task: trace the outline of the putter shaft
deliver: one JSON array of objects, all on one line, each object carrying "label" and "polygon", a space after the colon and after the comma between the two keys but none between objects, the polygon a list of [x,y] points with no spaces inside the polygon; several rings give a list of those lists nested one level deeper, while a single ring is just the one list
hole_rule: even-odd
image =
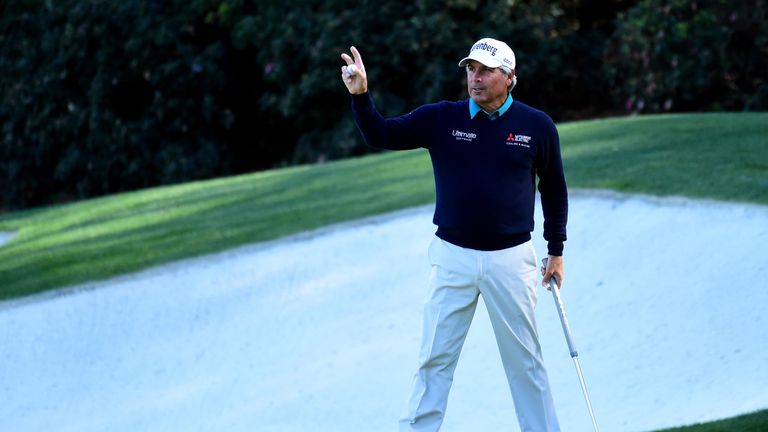
[{"label": "putter shaft", "polygon": [[590,400],[587,389],[586,385],[580,365],[577,357],[573,357],[574,363],[580,383],[585,399],[588,409],[592,423],[595,432],[599,432],[592,406]]},{"label": "putter shaft", "polygon": [[[565,312],[562,300],[559,294],[559,288],[557,279],[552,275],[549,283],[557,308],[563,330],[570,353],[575,365],[578,377],[587,406],[592,423],[595,432],[599,432],[584,378],[578,359],[578,352],[575,346],[567,316]],[[548,258],[542,260],[544,269],[546,269]]]}]

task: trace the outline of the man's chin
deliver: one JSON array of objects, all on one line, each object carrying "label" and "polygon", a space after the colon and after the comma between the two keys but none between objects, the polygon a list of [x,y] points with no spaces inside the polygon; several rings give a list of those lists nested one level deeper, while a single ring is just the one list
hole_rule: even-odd
[{"label": "man's chin", "polygon": [[470,91],[469,95],[474,101],[479,103],[486,100],[487,99],[485,93],[486,92],[478,91]]}]

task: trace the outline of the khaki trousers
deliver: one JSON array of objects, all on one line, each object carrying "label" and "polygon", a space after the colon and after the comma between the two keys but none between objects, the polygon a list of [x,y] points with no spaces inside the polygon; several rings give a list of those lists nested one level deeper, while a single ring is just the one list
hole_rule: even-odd
[{"label": "khaki trousers", "polygon": [[462,248],[435,237],[429,248],[431,267],[428,297],[424,307],[423,334],[418,369],[414,377],[413,387],[406,414],[400,422],[400,431],[438,431],[443,420],[455,368],[475,311],[479,295],[483,296],[495,334],[505,372],[513,398],[519,424],[523,432],[560,431],[556,416],[537,333],[534,316],[538,272],[535,252],[531,241],[508,249],[493,251],[481,251]]}]

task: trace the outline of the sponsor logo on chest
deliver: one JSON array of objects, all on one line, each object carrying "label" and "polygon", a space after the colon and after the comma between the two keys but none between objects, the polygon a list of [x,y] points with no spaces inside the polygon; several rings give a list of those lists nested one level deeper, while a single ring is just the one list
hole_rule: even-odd
[{"label": "sponsor logo on chest", "polygon": [[506,140],[506,144],[512,146],[517,146],[521,147],[530,148],[531,137],[527,135],[522,135],[511,133],[509,133]]},{"label": "sponsor logo on chest", "polygon": [[465,132],[457,130],[453,130],[452,133],[456,140],[469,141],[469,142],[474,141],[475,138],[477,138],[477,134],[469,132]]}]

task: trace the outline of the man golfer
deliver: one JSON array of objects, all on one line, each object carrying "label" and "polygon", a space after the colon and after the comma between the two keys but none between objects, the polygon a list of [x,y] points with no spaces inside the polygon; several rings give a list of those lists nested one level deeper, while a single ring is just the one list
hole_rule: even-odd
[{"label": "man golfer", "polygon": [[533,312],[537,299],[537,261],[530,234],[534,227],[535,185],[537,176],[544,218],[544,237],[548,242],[548,264],[543,276],[544,284],[554,275],[563,283],[562,251],[566,238],[567,194],[556,127],[548,115],[511,98],[511,91],[516,83],[514,53],[506,43],[486,37],[476,42],[458,65],[466,70],[469,100],[424,105],[403,116],[386,119],[377,111],[368,89],[367,75],[360,52],[351,46],[352,57],[343,53],[342,79],[352,97],[352,110],[355,121],[367,144],[373,147],[396,150],[423,148],[428,150],[432,160],[436,191],[436,206],[433,220],[438,229],[428,251],[431,266],[428,297],[425,304],[422,342],[418,365],[406,414],[400,422],[400,431],[438,431],[443,420],[454,371],[480,295],[484,298],[497,341],[521,431],[560,431],[544,365]]}]

